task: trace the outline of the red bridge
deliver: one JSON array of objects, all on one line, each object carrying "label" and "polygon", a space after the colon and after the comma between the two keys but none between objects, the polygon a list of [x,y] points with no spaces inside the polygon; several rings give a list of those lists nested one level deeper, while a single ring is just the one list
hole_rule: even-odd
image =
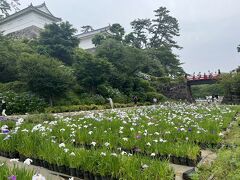
[{"label": "red bridge", "polygon": [[190,76],[186,76],[187,81],[187,85],[189,86],[194,85],[209,84],[213,84],[216,83],[217,79],[218,81],[220,77],[220,74],[212,74],[208,75],[204,74],[205,75],[201,75],[195,76],[196,75]]}]

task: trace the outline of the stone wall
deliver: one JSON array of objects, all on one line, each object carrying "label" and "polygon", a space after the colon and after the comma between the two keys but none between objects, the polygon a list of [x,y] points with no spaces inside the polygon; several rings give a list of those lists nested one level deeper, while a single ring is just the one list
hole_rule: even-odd
[{"label": "stone wall", "polygon": [[162,91],[163,94],[167,97],[171,99],[178,100],[185,100],[189,102],[194,102],[194,100],[192,96],[191,87],[186,84],[182,83],[183,84],[179,84],[171,87],[165,87]]},{"label": "stone wall", "polygon": [[38,37],[40,33],[42,30],[43,29],[36,27],[38,26],[31,26],[29,27],[9,34],[7,35],[15,38],[22,38],[20,39],[24,38],[31,39]]}]

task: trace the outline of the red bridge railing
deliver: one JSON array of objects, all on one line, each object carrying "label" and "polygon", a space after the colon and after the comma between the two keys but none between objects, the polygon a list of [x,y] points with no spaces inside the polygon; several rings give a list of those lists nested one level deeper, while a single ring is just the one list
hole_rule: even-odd
[{"label": "red bridge railing", "polygon": [[201,75],[193,76],[195,75],[191,76],[188,76],[186,77],[187,81],[195,81],[202,80],[200,81],[205,80],[215,80],[219,79],[220,74],[211,74],[209,75]]}]

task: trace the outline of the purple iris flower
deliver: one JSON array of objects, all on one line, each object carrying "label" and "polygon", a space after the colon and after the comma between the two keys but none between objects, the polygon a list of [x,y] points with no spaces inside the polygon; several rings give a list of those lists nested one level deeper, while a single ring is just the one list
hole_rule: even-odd
[{"label": "purple iris flower", "polygon": [[141,139],[141,135],[137,135],[136,138],[137,139]]},{"label": "purple iris flower", "polygon": [[3,128],[2,133],[6,134],[10,132],[8,129],[4,129]]},{"label": "purple iris flower", "polygon": [[10,180],[16,180],[17,179],[15,175],[13,175],[7,178]]}]

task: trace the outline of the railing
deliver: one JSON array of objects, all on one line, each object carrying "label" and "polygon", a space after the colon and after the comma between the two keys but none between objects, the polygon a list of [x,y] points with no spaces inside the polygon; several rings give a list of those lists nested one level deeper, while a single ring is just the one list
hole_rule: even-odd
[{"label": "railing", "polygon": [[195,75],[191,76],[187,76],[186,79],[187,77],[187,81],[191,81],[204,80],[217,80],[219,78],[219,74],[212,74],[208,75],[201,75],[193,76]]}]

